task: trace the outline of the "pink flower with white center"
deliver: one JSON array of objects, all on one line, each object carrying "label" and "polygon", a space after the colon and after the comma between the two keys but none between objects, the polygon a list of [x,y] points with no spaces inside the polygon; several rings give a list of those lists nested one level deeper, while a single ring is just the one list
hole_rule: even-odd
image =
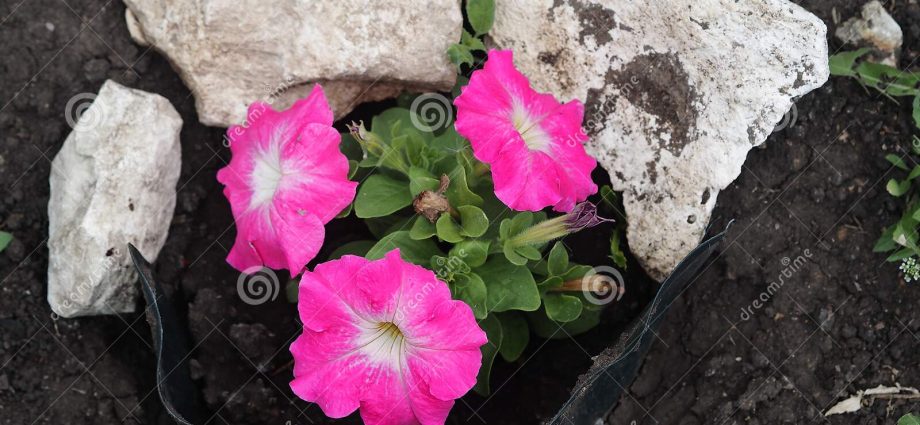
[{"label": "pink flower with white center", "polygon": [[497,197],[512,209],[524,211],[537,211],[552,205],[554,210],[566,212],[598,190],[590,176],[597,162],[585,152],[583,144],[588,138],[581,127],[584,111],[582,103],[576,100],[561,104],[550,94],[539,93],[532,89],[527,78],[514,67],[511,51],[490,50],[483,69],[475,71],[454,102],[457,108],[456,130],[470,141],[476,158],[490,165]]},{"label": "pink flower with white center", "polygon": [[452,300],[448,286],[437,279],[433,272],[402,260],[398,248],[375,262],[352,255],[316,266],[313,272],[306,271],[300,283],[298,309],[305,330],[290,347],[295,363],[291,389],[301,398],[318,404],[326,415],[335,418],[345,417],[360,408],[360,416],[368,425],[443,424],[456,399],[464,395],[474,386],[481,363],[480,347],[487,342],[487,337],[479,327],[469,306],[462,301]]},{"label": "pink flower with white center", "polygon": [[306,99],[300,100],[283,112],[276,111],[267,103],[257,102],[249,107],[246,125],[229,127],[227,132],[232,158],[229,164],[218,172],[217,178],[225,186],[224,193],[230,202],[237,229],[236,240],[227,258],[228,263],[243,272],[264,266],[276,269],[288,269],[293,276],[299,274],[320,249],[324,238],[324,225],[350,204],[354,197],[357,183],[348,180],[349,165],[347,159],[339,149],[340,135],[332,126],[333,114],[321,87],[316,85]]}]

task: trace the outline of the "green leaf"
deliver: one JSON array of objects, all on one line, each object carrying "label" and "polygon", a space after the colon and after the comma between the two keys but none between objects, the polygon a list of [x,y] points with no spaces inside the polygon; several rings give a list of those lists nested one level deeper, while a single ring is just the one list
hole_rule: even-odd
[{"label": "green leaf", "polygon": [[335,218],[344,218],[348,216],[353,210],[353,203],[350,203],[350,204],[338,214],[337,214]]},{"label": "green leaf", "polygon": [[574,280],[577,279],[581,279],[587,274],[593,270],[593,267],[585,265],[573,265],[565,275],[561,276],[564,281]]},{"label": "green leaf", "polygon": [[886,258],[886,261],[891,262],[896,262],[912,256],[916,252],[909,248],[903,248]]},{"label": "green leaf", "polygon": [[912,104],[912,117],[914,121],[916,127],[920,128],[920,93],[914,97]]},{"label": "green leaf", "polygon": [[488,33],[493,24],[494,18],[494,13],[495,5],[494,0],[467,0],[466,5],[466,11],[470,24],[477,35],[482,35]]},{"label": "green leaf", "polygon": [[477,383],[472,389],[481,395],[486,396],[490,394],[490,386],[489,381],[491,369],[495,358],[498,353],[503,342],[503,333],[501,324],[494,314],[478,321],[480,327],[486,334],[488,339],[487,343],[480,347],[482,354],[482,360],[480,369],[477,376]]},{"label": "green leaf", "polygon": [[583,333],[597,325],[600,320],[600,310],[583,309],[582,313],[576,320],[565,323],[560,323],[552,320],[547,317],[545,310],[541,308],[539,311],[527,313],[527,318],[533,332],[540,337],[550,339],[567,339],[573,336]]},{"label": "green leaf", "polygon": [[559,276],[563,274],[568,270],[569,260],[568,252],[566,250],[564,246],[561,242],[556,242],[550,252],[547,261],[548,273],[553,276]]},{"label": "green leaf", "polygon": [[464,30],[461,36],[461,44],[466,46],[472,51],[487,51],[481,39],[471,34],[468,31]]},{"label": "green leaf", "polygon": [[533,311],[540,307],[541,301],[533,276],[528,268],[512,264],[502,256],[498,255],[490,257],[486,263],[475,270],[477,274],[484,277],[488,291],[487,306],[489,311],[500,312],[510,310],[516,310]]},{"label": "green leaf", "polygon": [[286,298],[289,303],[297,303],[299,299],[299,282],[297,279],[288,281],[285,287],[285,292]]},{"label": "green leaf", "polygon": [[909,73],[905,73],[895,68],[890,66],[872,62],[861,62],[855,69],[862,82],[867,85],[878,88],[887,94],[897,96],[901,96],[913,93],[914,88],[910,86],[912,77]]},{"label": "green leaf", "polygon": [[545,291],[552,288],[561,287],[564,283],[563,279],[559,276],[552,276],[547,278],[543,281],[538,283],[538,290]]},{"label": "green leaf", "polygon": [[401,257],[407,261],[419,265],[427,265],[433,255],[444,255],[437,246],[431,239],[421,240],[413,240],[409,235],[409,231],[397,231],[383,237],[366,253],[366,258],[372,260],[383,258],[385,254],[396,248],[400,249]]},{"label": "green leaf", "polygon": [[447,54],[450,61],[456,66],[467,65],[472,65],[474,61],[474,58],[468,46],[460,44],[452,44],[447,50]]},{"label": "green leaf", "polygon": [[461,165],[456,165],[451,172],[447,173],[450,180],[450,183],[445,193],[451,205],[457,208],[461,206],[468,205],[482,206],[483,200],[480,196],[470,190],[467,181],[465,168]]},{"label": "green leaf", "polygon": [[0,231],[0,252],[4,251],[6,249],[13,239],[13,235],[11,233],[3,231]]},{"label": "green leaf", "polygon": [[474,240],[465,240],[453,246],[448,254],[462,259],[471,267],[478,267],[485,263],[486,259],[487,259],[490,242],[488,241]]},{"label": "green leaf", "polygon": [[342,245],[333,251],[328,257],[327,261],[338,259],[345,255],[365,256],[370,249],[375,245],[375,241],[367,240],[357,240]]},{"label": "green leaf", "polygon": [[892,238],[892,234],[894,229],[894,225],[885,230],[873,248],[873,252],[885,252],[890,251],[898,247]]},{"label": "green leaf", "polygon": [[522,212],[515,215],[511,220],[509,229],[508,236],[513,236],[518,234],[530,227],[533,223],[534,219],[534,215],[529,212]]},{"label": "green leaf", "polygon": [[856,60],[869,52],[869,48],[862,48],[858,50],[838,53],[829,57],[829,66],[831,74],[837,76],[857,76],[853,69]]},{"label": "green leaf", "polygon": [[379,239],[395,231],[403,230],[409,226],[409,222],[413,217],[411,216],[407,217],[396,215],[388,215],[386,216],[365,219],[364,222],[374,238]]},{"label": "green leaf", "polygon": [[542,255],[540,251],[536,248],[528,245],[520,246],[515,249],[518,254],[530,260],[538,261],[542,259]]},{"label": "green leaf", "polygon": [[489,227],[489,221],[482,209],[472,205],[464,205],[456,208],[460,216],[461,226],[461,234],[470,237],[478,237],[483,235]]},{"label": "green leaf", "polygon": [[498,315],[499,320],[502,326],[503,341],[499,351],[503,359],[508,362],[513,362],[521,356],[529,341],[530,331],[525,317],[521,314],[517,312],[505,312]]},{"label": "green leaf", "polygon": [[517,252],[513,245],[509,242],[505,242],[502,247],[502,250],[504,255],[508,261],[515,265],[522,266],[527,263],[527,259],[519,254]]},{"label": "green leaf", "polygon": [[418,167],[410,167],[409,172],[409,187],[411,196],[414,198],[420,193],[427,190],[430,191],[434,191],[438,189],[440,182],[432,173],[425,169]]},{"label": "green leaf", "polygon": [[452,243],[457,243],[463,240],[460,227],[453,219],[450,214],[441,214],[436,223],[436,229],[438,237],[443,240]]},{"label": "green leaf", "polygon": [[911,171],[908,176],[906,180],[913,180],[920,176],[920,165],[916,165]]},{"label": "green leaf", "polygon": [[612,210],[617,210],[618,208],[616,204],[617,195],[610,185],[604,185],[600,187],[599,193],[601,197],[600,203],[608,208]]},{"label": "green leaf", "polygon": [[894,154],[885,155],[885,159],[893,165],[900,169],[905,170],[905,171],[909,169],[905,163],[902,158]]},{"label": "green leaf", "polygon": [[421,240],[430,238],[436,234],[436,226],[425,218],[421,216],[416,216],[415,221],[410,230],[410,238],[416,240]]},{"label": "green leaf", "polygon": [[920,416],[909,413],[900,418],[897,423],[897,425],[920,425]]},{"label": "green leaf", "polygon": [[899,183],[896,179],[892,179],[888,181],[886,188],[887,190],[892,196],[899,197],[906,193],[910,188],[910,181],[906,180]]},{"label": "green leaf", "polygon": [[546,293],[543,298],[543,303],[547,316],[552,320],[562,323],[573,321],[579,317],[582,311],[582,303],[580,299],[574,296],[564,294],[552,293]]},{"label": "green leaf", "polygon": [[609,257],[619,268],[626,269],[627,265],[627,260],[624,252],[620,244],[620,229],[615,229],[612,233],[610,241],[610,253]]},{"label": "green leaf", "polygon": [[455,276],[456,284],[451,285],[453,298],[461,300],[469,305],[477,319],[485,318],[488,314],[487,305],[487,289],[485,284],[481,277],[474,272]]},{"label": "green leaf", "polygon": [[363,183],[358,191],[354,204],[355,214],[360,218],[380,217],[389,215],[411,204],[413,198],[406,183],[378,174],[374,174]]}]

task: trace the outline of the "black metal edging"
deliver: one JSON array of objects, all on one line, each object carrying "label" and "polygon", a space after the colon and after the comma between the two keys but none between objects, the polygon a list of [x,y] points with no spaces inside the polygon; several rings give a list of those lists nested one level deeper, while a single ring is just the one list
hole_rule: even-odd
[{"label": "black metal edging", "polygon": [[723,231],[700,244],[683,259],[667,279],[663,282],[656,295],[630,329],[621,336],[619,342],[599,355],[592,366],[576,385],[568,399],[553,418],[549,421],[549,425],[590,425],[603,424],[606,416],[635,377],[650,346],[654,335],[668,309],[677,297],[693,282],[695,277],[719,244],[724,238],[732,223],[731,221]]},{"label": "black metal edging", "polygon": [[128,244],[128,249],[134,265],[138,273],[140,285],[147,305],[146,316],[151,329],[157,362],[156,373],[157,390],[163,405],[170,417],[180,425],[193,425],[200,422],[203,412],[198,403],[198,395],[193,391],[196,387],[191,380],[188,364],[188,347],[185,330],[180,325],[173,306],[160,285],[153,277],[150,264],[132,244]]}]

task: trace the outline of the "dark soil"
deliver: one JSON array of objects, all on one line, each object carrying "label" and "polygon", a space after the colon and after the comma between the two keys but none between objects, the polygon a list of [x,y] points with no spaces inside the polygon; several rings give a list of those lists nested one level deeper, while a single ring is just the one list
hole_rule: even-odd
[{"label": "dark soil", "polygon": [[[168,423],[153,386],[154,362],[140,298],[136,314],[74,319],[54,318],[46,302],[48,176],[52,159],[70,131],[64,116],[68,100],[81,93],[95,93],[106,78],[167,97],[183,116],[182,165],[176,214],[155,271],[173,297],[192,334],[192,373],[213,424],[328,423],[317,407],[294,397],[287,385],[292,375],[288,345],[299,334],[295,307],[281,293],[276,300],[257,306],[246,305],[236,292],[237,273],[223,261],[235,235],[229,209],[214,175],[229,157],[221,142],[222,130],[199,125],[192,96],[160,54],[132,43],[124,23],[124,5],[119,1],[0,0],[0,178],[6,193],[0,199],[0,227],[17,237],[0,258],[0,424],[60,423]],[[895,267],[870,250],[881,228],[894,220],[898,207],[883,190],[889,168],[882,155],[904,149],[911,133],[908,111],[865,92],[853,82],[836,80],[798,102],[798,120],[792,127],[773,135],[764,149],[753,151],[738,182],[720,195],[713,226],[720,229],[728,218],[738,218],[719,257],[674,307],[639,378],[612,417],[614,423],[809,422],[845,393],[880,384],[919,386],[916,345],[920,322],[910,307],[918,302],[917,289],[899,280]],[[595,355],[609,345],[655,290],[631,263],[626,297],[608,310],[600,327],[574,339],[534,340],[514,365],[495,361],[492,398],[469,395],[456,404],[450,423],[535,423],[554,412]],[[764,307],[753,312],[749,321],[741,321],[740,314],[786,266],[781,258],[795,259],[808,248],[813,256]],[[920,406],[899,402],[889,410],[880,402],[856,415],[832,418],[833,423],[892,423],[893,417]],[[893,11],[905,30],[905,46],[920,46],[920,7],[899,1]],[[340,220],[329,225],[330,247],[367,233],[357,222]],[[602,237],[585,235],[568,242],[590,262],[607,250]],[[832,3],[818,0],[804,4],[829,23]],[[363,106],[353,117],[365,118],[387,104]],[[853,15],[854,5],[836,6],[842,17]],[[907,50],[904,65],[918,56]],[[359,423],[355,415],[341,423]]]}]

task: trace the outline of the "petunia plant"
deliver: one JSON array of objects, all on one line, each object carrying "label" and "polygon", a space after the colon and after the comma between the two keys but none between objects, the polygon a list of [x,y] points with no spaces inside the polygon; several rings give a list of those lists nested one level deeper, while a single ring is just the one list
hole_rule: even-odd
[{"label": "petunia plant", "polygon": [[[353,180],[360,181],[352,212],[364,221],[377,240],[353,242],[334,252],[332,258],[353,253],[375,261],[397,247],[406,261],[431,269],[449,288],[453,297],[468,304],[492,343],[483,347],[483,364],[476,389],[487,394],[490,365],[497,354],[509,362],[517,359],[526,347],[531,330],[544,337],[563,337],[585,331],[598,322],[600,308],[583,295],[586,290],[606,291],[611,288],[594,288],[582,280],[593,268],[573,262],[560,238],[604,221],[586,197],[598,191],[590,176],[597,163],[582,148],[586,137],[580,126],[584,110],[580,102],[559,103],[550,95],[536,92],[514,67],[511,51],[491,51],[482,70],[475,71],[454,102],[457,108],[456,125],[436,131],[412,124],[421,121],[410,108],[392,107],[373,118],[369,128],[364,123],[351,123],[349,135],[343,136],[343,150],[350,159]],[[551,208],[564,213],[550,218],[543,210]]]},{"label": "petunia plant", "polygon": [[[345,135],[332,128],[333,114],[319,85],[305,98],[281,113],[260,102],[250,106],[246,124],[228,129],[232,161],[217,174],[236,220],[237,237],[226,261],[246,274],[263,267],[289,270],[292,276],[304,275],[293,289],[304,333],[290,346],[295,362],[291,388],[300,398],[317,403],[329,417],[345,417],[358,409],[365,422],[374,424],[443,423],[454,401],[472,389],[487,395],[491,366],[497,357],[513,362],[523,354],[532,333],[545,338],[573,336],[597,325],[602,305],[592,293],[619,290],[594,277],[593,267],[575,262],[560,238],[605,222],[587,198],[599,190],[590,176],[597,163],[584,149],[583,106],[578,100],[564,102],[533,89],[525,76],[515,68],[511,51],[491,50],[469,78],[460,78],[452,102],[445,100],[443,113],[456,117],[455,123],[438,129],[424,124],[410,96],[372,118],[371,123],[351,122]],[[307,267],[324,244],[326,222],[350,214],[362,220],[372,238],[344,243],[311,271]],[[485,53],[480,38],[491,24],[490,1],[467,1],[467,14],[473,28],[448,56]],[[610,244],[615,264],[626,265],[616,234]],[[465,59],[457,65],[474,65]]]}]

